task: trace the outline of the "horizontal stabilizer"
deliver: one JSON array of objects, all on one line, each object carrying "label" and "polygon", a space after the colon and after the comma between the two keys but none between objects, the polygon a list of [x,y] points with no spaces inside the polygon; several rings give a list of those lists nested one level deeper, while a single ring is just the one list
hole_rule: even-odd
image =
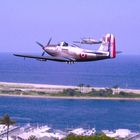
[{"label": "horizontal stabilizer", "polygon": [[117,55],[118,54],[122,53],[122,51],[116,51]]}]

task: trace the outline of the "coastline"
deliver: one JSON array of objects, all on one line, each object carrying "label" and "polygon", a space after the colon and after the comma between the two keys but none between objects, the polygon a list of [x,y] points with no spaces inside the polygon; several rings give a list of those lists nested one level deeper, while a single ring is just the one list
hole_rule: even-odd
[{"label": "coastline", "polygon": [[122,101],[140,101],[140,98],[125,98],[111,97],[79,97],[73,96],[75,97],[69,96],[46,96],[32,95],[21,95],[11,94],[13,95],[9,94],[0,94],[0,97],[12,97],[27,98],[34,98],[49,99],[62,99],[66,100],[70,99],[75,100],[112,100],[116,101],[114,100],[119,101],[119,100]]},{"label": "coastline", "polygon": [[[21,91],[44,92],[55,93],[63,91],[65,89],[76,89],[80,90],[80,87],[76,86],[72,86],[58,85],[38,84],[26,83],[18,83],[4,82],[0,82],[0,91],[4,90],[5,91],[11,90],[12,91]],[[36,98],[53,99],[70,99],[93,100],[125,100],[140,101],[140,98],[138,97],[134,98],[136,97],[99,97],[81,96],[60,96],[54,95],[56,96],[50,95],[32,95],[14,94],[0,93],[0,97],[17,97]],[[117,89],[117,90],[121,91],[125,91],[125,92],[129,93],[131,92],[136,94],[140,94],[140,89],[119,89],[121,88]],[[85,91],[86,89],[91,90],[93,88],[97,90],[106,89],[103,87],[86,87]]]}]

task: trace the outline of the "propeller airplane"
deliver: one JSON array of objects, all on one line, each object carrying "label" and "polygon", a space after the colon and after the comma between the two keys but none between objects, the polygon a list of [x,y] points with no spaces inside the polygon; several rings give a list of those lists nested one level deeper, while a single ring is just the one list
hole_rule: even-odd
[{"label": "propeller airplane", "polygon": [[[61,42],[58,44],[50,44],[52,39],[51,37],[48,42],[45,46],[38,42],[36,42],[42,49],[43,51],[41,55],[35,55],[17,54],[13,54],[16,56],[26,58],[31,58],[36,59],[41,61],[45,61],[49,60],[54,61],[72,63],[79,62],[94,61],[108,59],[115,58],[116,56],[116,47],[115,38],[113,34],[107,34],[103,37],[102,41],[93,41],[92,45],[93,44],[100,44],[100,46],[98,50],[89,50],[81,48],[77,45],[76,44],[70,45],[69,44],[65,42]],[[84,44],[88,44],[90,43],[86,43]],[[47,54],[49,55],[44,55]]]}]

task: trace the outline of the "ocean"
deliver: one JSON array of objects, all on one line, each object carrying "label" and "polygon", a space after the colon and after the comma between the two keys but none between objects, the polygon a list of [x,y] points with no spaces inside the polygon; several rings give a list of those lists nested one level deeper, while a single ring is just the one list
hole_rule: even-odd
[{"label": "ocean", "polygon": [[[94,127],[98,130],[108,129],[111,130],[121,128],[127,128],[134,131],[140,131],[140,101],[124,101],[90,100],[76,100],[68,99],[70,100],[58,99],[25,98],[11,97],[0,97],[0,116],[7,113],[20,124],[26,123],[39,124],[47,124],[55,128],[61,129],[73,127],[86,127],[90,128]],[[25,60],[21,58],[15,57],[12,54],[2,53],[0,55],[0,81],[7,82],[32,83],[54,84],[57,85],[78,85],[82,83],[86,85],[94,86],[99,87],[111,87],[117,85],[123,88],[129,88],[140,89],[140,56],[129,56],[119,55],[116,59],[99,61],[95,62],[89,62],[72,64],[68,64],[56,62],[42,62],[30,59]]]},{"label": "ocean", "polygon": [[138,101],[126,101],[94,100],[90,100],[58,99],[50,99],[34,98],[6,97],[0,97],[0,116],[1,116],[6,113],[10,115],[12,119],[16,120],[17,124],[21,124],[30,123],[34,125],[44,125],[46,124],[56,129],[61,129],[63,130],[69,128],[76,128],[80,127],[87,128],[91,128],[95,127],[97,131],[106,130],[104,129],[112,130],[116,129],[121,128],[129,129],[136,132],[140,130],[140,102]]},{"label": "ocean", "polygon": [[98,61],[88,62],[81,62],[73,64],[69,64],[58,62],[50,62],[52,61],[43,62],[31,59],[27,59],[16,57],[11,54],[4,53],[0,53],[0,81],[9,82],[31,83],[53,84],[58,85],[76,85],[83,84],[98,87],[109,87],[116,86],[116,85],[122,88],[131,88],[140,89],[140,56],[132,56],[118,55],[116,59],[111,59]]}]

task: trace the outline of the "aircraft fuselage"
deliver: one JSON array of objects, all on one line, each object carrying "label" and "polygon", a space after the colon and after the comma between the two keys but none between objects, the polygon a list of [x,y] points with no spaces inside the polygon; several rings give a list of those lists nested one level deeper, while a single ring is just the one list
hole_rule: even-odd
[{"label": "aircraft fuselage", "polygon": [[[114,35],[110,34],[106,34],[102,39],[102,41],[94,41],[95,43],[99,43],[100,45],[98,50],[89,50],[78,47],[80,46],[74,45],[70,45],[66,42],[61,42],[58,44],[52,45],[54,44],[50,44],[51,40],[51,37],[48,42],[45,46],[38,42],[35,42],[42,48],[43,52],[42,55],[34,55],[16,54],[13,55],[20,57],[37,59],[38,60],[43,61],[52,60],[50,61],[65,62],[69,63],[74,62],[72,63],[76,62],[93,61],[107,59],[111,58],[115,58],[116,56],[116,48],[115,39]],[[51,56],[46,55],[44,54],[48,54]],[[86,41],[90,41],[88,40],[83,40]],[[94,40],[89,40],[92,41]]]},{"label": "aircraft fuselage", "polygon": [[104,57],[102,54],[98,54],[92,53],[92,50],[88,50],[73,46],[47,46],[46,48],[45,46],[45,51],[50,55],[54,57],[61,57],[70,58],[77,61],[88,61],[99,60],[108,58],[108,52]]}]

